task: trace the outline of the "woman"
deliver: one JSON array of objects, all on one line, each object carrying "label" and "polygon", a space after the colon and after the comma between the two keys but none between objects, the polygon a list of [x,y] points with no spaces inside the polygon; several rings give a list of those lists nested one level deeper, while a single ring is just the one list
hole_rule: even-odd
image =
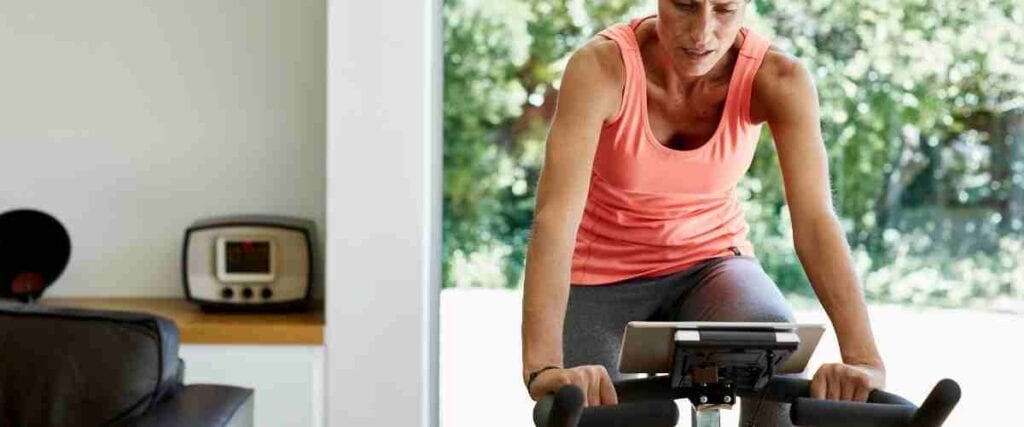
[{"label": "woman", "polygon": [[[823,365],[812,378],[812,395],[819,398],[865,401],[870,390],[884,387],[885,369],[876,347],[846,241],[831,202],[827,160],[819,127],[819,107],[811,76],[798,61],[772,48],[766,39],[742,27],[747,4],[745,0],[659,0],[658,15],[606,29],[573,54],[564,73],[556,113],[549,133],[527,260],[523,313],[523,377],[534,400],[570,382],[584,389],[588,406],[618,403],[612,381],[622,377],[617,371],[619,346],[625,324],[632,320],[750,321],[793,321],[791,311],[778,289],[761,268],[746,237],[748,228],[735,194],[735,186],[748,169],[762,124],[768,123],[777,149],[792,220],[796,252],[837,333],[843,362]],[[741,403],[741,420],[788,426],[786,408],[765,404],[757,413]]]}]

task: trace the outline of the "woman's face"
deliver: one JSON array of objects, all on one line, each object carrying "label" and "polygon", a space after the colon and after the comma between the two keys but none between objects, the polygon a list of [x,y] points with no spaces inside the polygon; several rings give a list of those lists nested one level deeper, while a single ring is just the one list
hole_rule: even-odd
[{"label": "woman's face", "polygon": [[672,60],[676,71],[685,76],[698,76],[706,74],[719,61],[732,45],[742,24],[747,0],[659,0],[659,10],[657,31],[661,45]]}]

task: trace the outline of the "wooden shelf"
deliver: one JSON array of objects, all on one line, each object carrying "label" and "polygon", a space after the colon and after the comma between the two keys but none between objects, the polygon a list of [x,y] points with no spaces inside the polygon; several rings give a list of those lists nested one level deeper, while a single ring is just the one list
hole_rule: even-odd
[{"label": "wooden shelf", "polygon": [[43,305],[77,307],[93,309],[144,312],[164,316],[175,321],[180,331],[180,343],[185,344],[240,344],[263,345],[323,345],[324,315],[322,308],[300,313],[264,314],[219,313],[215,314],[202,312],[198,306],[183,299],[163,298],[44,298],[39,301]]}]

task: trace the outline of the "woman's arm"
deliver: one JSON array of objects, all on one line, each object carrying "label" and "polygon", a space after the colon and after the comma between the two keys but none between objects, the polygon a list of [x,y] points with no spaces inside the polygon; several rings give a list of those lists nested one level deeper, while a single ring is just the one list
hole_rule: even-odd
[{"label": "woman's arm", "polygon": [[[623,73],[618,51],[613,42],[598,38],[577,51],[569,61],[561,83],[557,107],[546,145],[545,160],[539,181],[531,238],[528,242],[523,300],[522,341],[523,376],[525,382],[529,373],[547,366],[563,366],[562,353],[563,324],[568,299],[571,264],[577,229],[585,206],[596,149],[602,124],[618,110],[621,96]],[[539,394],[547,391],[545,385],[557,378],[552,371],[547,371],[532,384]],[[590,378],[579,378],[581,382]]]},{"label": "woman's arm", "polygon": [[849,247],[834,210],[828,171],[828,160],[821,134],[818,98],[809,72],[796,60],[773,51],[768,54],[755,80],[756,105],[752,105],[751,117],[759,116],[768,122],[778,153],[787,201],[790,211],[797,254],[814,290],[835,328],[844,365],[826,365],[813,377],[812,392],[818,397],[847,400],[865,400],[871,389],[884,387],[884,366],[874,340],[864,299],[853,265]]}]

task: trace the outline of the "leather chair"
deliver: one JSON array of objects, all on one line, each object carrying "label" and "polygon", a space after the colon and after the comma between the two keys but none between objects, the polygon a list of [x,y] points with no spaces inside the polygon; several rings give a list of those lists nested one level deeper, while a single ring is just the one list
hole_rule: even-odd
[{"label": "leather chair", "polygon": [[145,426],[162,427],[177,426],[220,427],[253,426],[253,393],[251,389],[222,385],[183,385],[184,362],[178,357],[179,334],[177,326],[169,319],[149,314],[54,307],[0,300],[0,426]]}]

